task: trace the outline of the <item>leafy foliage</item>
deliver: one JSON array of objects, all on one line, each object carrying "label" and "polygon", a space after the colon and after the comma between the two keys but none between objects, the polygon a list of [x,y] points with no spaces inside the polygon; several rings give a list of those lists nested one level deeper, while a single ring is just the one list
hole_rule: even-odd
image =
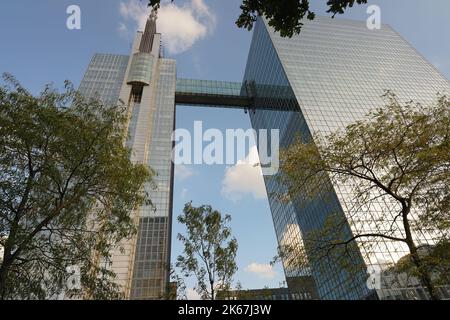
[{"label": "leafy foliage", "polygon": [[170,272],[170,277],[171,285],[173,286],[173,290],[169,294],[168,300],[187,300],[187,291],[186,293],[187,287],[185,281],[185,279],[179,274],[177,269],[172,266],[171,265]]},{"label": "leafy foliage", "polygon": [[[241,6],[242,12],[236,23],[238,27],[251,30],[258,16],[265,16],[268,20],[269,25],[283,37],[291,37],[296,34],[299,34],[303,25],[302,21],[306,18],[313,21],[316,16],[314,12],[310,10],[310,0],[304,0],[244,0]],[[333,18],[337,14],[342,14],[348,7],[352,7],[355,2],[359,4],[367,3],[367,0],[328,0],[326,4],[330,7],[327,12],[333,14]]]},{"label": "leafy foliage", "polygon": [[[433,246],[422,246],[418,248],[419,254],[421,258],[423,266],[430,274],[436,286],[437,285],[448,285],[450,282],[450,243],[446,238]],[[390,270],[394,277],[400,275],[404,275],[403,283],[399,283],[402,285],[410,279],[414,279],[420,278],[420,274],[414,263],[414,261],[411,255],[406,255],[390,268]]]},{"label": "leafy foliage", "polygon": [[[442,95],[433,106],[425,106],[411,102],[402,104],[393,92],[386,92],[387,105],[369,114],[367,119],[350,125],[345,130],[325,136],[303,137],[282,153],[282,181],[289,189],[288,198],[297,199],[301,203],[307,203],[316,197],[326,200],[328,194],[333,194],[334,185],[350,197],[346,201],[347,212],[345,218],[341,212],[330,212],[320,228],[304,236],[307,259],[316,261],[330,256],[341,257],[349,255],[347,261],[355,261],[358,253],[356,242],[360,243],[366,252],[374,252],[371,248],[377,240],[402,243],[409,251],[417,276],[433,298],[437,298],[429,266],[419,253],[418,234],[425,233],[437,243],[448,240],[449,233],[450,209],[449,204],[450,188],[450,100]],[[368,227],[367,214],[380,206],[376,216],[371,217],[378,225]],[[434,265],[438,264],[435,257],[440,257],[443,265],[448,264],[443,255],[434,255]],[[350,233],[349,222],[358,233]]]},{"label": "leafy foliage", "polygon": [[[114,275],[108,268],[111,250],[123,239],[132,236],[136,230],[129,214],[147,200],[146,195],[142,190],[143,184],[152,177],[146,166],[130,163],[130,151],[123,146],[126,135],[126,117],[122,106],[105,106],[99,101],[85,99],[67,82],[64,92],[60,93],[48,86],[36,97],[27,92],[12,76],[4,75],[5,85],[0,88],[0,245],[4,247],[4,257],[0,269],[0,296],[4,299],[41,299],[54,298],[63,293],[68,296],[98,299],[119,298],[118,286],[113,283]],[[81,274],[81,288],[69,291],[66,284],[68,275],[66,267],[79,266]]]},{"label": "leafy foliage", "polygon": [[187,231],[186,235],[178,234],[178,238],[184,245],[184,255],[178,256],[176,266],[180,268],[186,277],[194,274],[197,279],[197,291],[203,299],[215,299],[217,290],[226,291],[230,289],[233,276],[237,270],[237,266],[235,260],[238,247],[236,239],[231,237],[231,229],[226,225],[232,220],[229,215],[222,216],[220,212],[213,210],[211,206],[192,207],[192,203],[187,203],[184,208],[183,214],[178,217],[178,221],[186,226]]}]

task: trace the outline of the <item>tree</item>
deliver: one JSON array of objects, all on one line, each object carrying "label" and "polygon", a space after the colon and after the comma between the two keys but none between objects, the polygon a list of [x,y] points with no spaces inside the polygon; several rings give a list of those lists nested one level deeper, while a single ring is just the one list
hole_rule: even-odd
[{"label": "tree", "polygon": [[[450,242],[446,239],[445,239],[434,245],[425,245],[418,247],[418,253],[422,261],[424,267],[429,273],[434,285],[448,286],[450,282]],[[415,286],[421,286],[420,282],[417,280],[419,276],[411,254],[407,254],[395,263],[385,270],[383,277],[389,285],[402,287]]]},{"label": "tree", "polygon": [[[134,222],[129,213],[148,201],[142,185],[151,179],[151,174],[145,166],[131,163],[129,159],[130,151],[123,145],[126,134],[126,115],[122,106],[104,106],[100,101],[84,99],[68,81],[62,94],[48,86],[37,96],[30,95],[12,76],[4,75],[5,84],[0,89],[0,246],[4,246],[4,256],[0,268],[0,299],[45,299],[54,298],[63,293],[68,296],[98,299],[119,298],[118,286],[113,281],[115,275],[108,268],[111,250],[123,239],[132,236],[135,231]],[[67,285],[69,271],[80,277],[79,287]]]},{"label": "tree", "polygon": [[170,271],[170,288],[168,296],[167,295],[166,300],[187,300],[187,293],[186,291],[187,287],[184,279],[173,266],[171,266]]},{"label": "tree", "polygon": [[[303,25],[302,21],[306,18],[312,21],[316,16],[314,12],[310,10],[310,0],[243,0],[242,4],[240,8],[242,11],[236,23],[239,28],[245,28],[251,31],[258,16],[264,16],[268,19],[269,25],[273,27],[277,33],[279,31],[282,37],[291,37],[296,34],[299,34]],[[348,7],[353,7],[354,3],[361,4],[366,4],[368,0],[327,0],[326,4],[328,8],[327,12],[332,14],[332,18],[337,14],[343,14]],[[149,5],[157,10],[160,6],[160,0],[149,0]]]},{"label": "tree", "polygon": [[178,266],[187,278],[191,275],[195,275],[197,282],[196,290],[203,299],[215,300],[217,291],[228,291],[231,287],[232,280],[233,276],[237,270],[237,266],[235,260],[238,247],[236,239],[231,237],[231,229],[226,225],[232,220],[229,215],[222,216],[220,212],[213,210],[211,206],[192,207],[192,203],[187,203],[184,208],[183,214],[178,217],[178,221],[187,227],[187,235],[178,234],[178,239],[184,244],[184,255],[178,256],[176,266]]},{"label": "tree", "polygon": [[[302,137],[282,153],[280,181],[286,185],[289,191],[286,197],[304,204],[317,197],[326,198],[326,194],[333,191],[333,185],[343,187],[348,195],[346,218],[342,214],[330,212],[328,218],[318,230],[303,235],[306,256],[296,257],[301,261],[322,259],[337,250],[339,257],[358,251],[357,242],[370,251],[371,243],[381,239],[390,242],[403,244],[407,248],[414,272],[432,299],[439,299],[430,265],[448,265],[448,255],[431,255],[429,259],[419,253],[420,246],[415,235],[424,232],[437,243],[447,243],[450,224],[449,198],[450,194],[450,102],[448,97],[442,95],[433,106],[425,106],[411,102],[402,104],[394,93],[386,92],[387,105],[369,114],[368,118],[348,126],[345,130],[324,136],[317,134],[313,137]],[[384,210],[377,210],[376,226],[367,232],[349,234],[344,230],[349,221],[360,230],[364,229],[370,208],[378,208],[384,202]]]}]

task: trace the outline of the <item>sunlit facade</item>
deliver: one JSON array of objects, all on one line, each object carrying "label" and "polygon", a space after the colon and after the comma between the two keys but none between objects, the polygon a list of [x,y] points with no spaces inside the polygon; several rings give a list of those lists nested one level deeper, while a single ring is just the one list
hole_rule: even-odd
[{"label": "sunlit facade", "polygon": [[[380,30],[369,30],[364,22],[318,18],[312,22],[306,23],[300,35],[285,39],[272,31],[262,19],[257,22],[249,55],[244,81],[254,84],[256,99],[250,117],[254,129],[279,129],[282,149],[290,145],[299,134],[308,140],[314,133],[329,134],[365,117],[371,109],[383,106],[385,102],[381,97],[388,90],[392,90],[404,101],[414,100],[426,104],[434,103],[438,93],[450,93],[450,84],[442,75],[390,27],[384,24]],[[276,232],[280,246],[292,246],[304,251],[302,239],[306,235],[323,228],[333,214],[341,218],[340,233],[349,239],[356,234],[375,232],[382,233],[394,223],[396,232],[401,233],[401,224],[394,221],[396,209],[385,197],[372,205],[356,210],[348,186],[333,183],[329,188],[334,191],[321,195],[310,201],[282,201],[276,196],[286,191],[274,177],[264,177]],[[358,248],[348,257],[325,257],[319,261],[309,260],[293,266],[286,258],[285,269],[287,280],[310,273],[315,280],[320,299],[342,299],[407,298],[403,291],[385,287],[377,291],[369,289],[366,283],[368,266],[376,265],[382,268],[389,264],[394,264],[408,253],[407,247],[400,243],[377,239],[368,245],[358,244]],[[418,244],[433,244],[433,238],[429,233],[417,232],[415,237]],[[423,291],[408,296],[424,297]]]},{"label": "sunlit facade", "polygon": [[[157,173],[152,184],[145,187],[154,206],[144,206],[133,213],[138,231],[134,238],[123,242],[113,254],[111,267],[123,289],[124,297],[130,299],[163,299],[168,295],[173,193],[172,132],[175,126],[175,105],[197,105],[242,108],[249,114],[254,129],[280,129],[280,147],[287,147],[300,135],[306,138],[317,132],[327,134],[363,118],[371,109],[385,104],[381,97],[386,89],[393,90],[403,100],[415,100],[426,104],[434,101],[438,92],[450,92],[450,83],[389,26],[383,25],[381,30],[369,30],[363,22],[318,18],[314,21],[306,23],[300,35],[290,39],[281,37],[272,31],[263,20],[257,20],[244,77],[243,83],[182,79],[176,79],[176,61],[162,58],[160,47],[161,35],[156,33],[155,16],[150,15],[145,31],[137,33],[130,56],[105,54],[95,54],[80,86],[80,90],[85,96],[99,98],[108,104],[126,104],[129,118],[127,146],[132,149],[132,162],[146,164]],[[308,202],[294,201],[282,201],[276,196],[286,191],[274,176],[264,176],[276,234],[279,246],[295,246],[294,256],[305,250],[303,244],[304,234],[321,229],[331,214],[337,214],[344,222],[340,232],[349,237],[359,232],[380,231],[394,220],[394,212],[391,204],[382,201],[357,212],[352,211],[353,205],[347,186],[330,183],[332,191]],[[359,267],[351,273],[331,257],[317,261],[306,259],[299,265],[283,261],[289,292],[302,292],[302,279],[308,279],[308,287],[316,299],[341,299],[406,298],[404,294],[388,288],[376,291],[367,287],[367,267],[373,265],[383,266],[394,263],[407,254],[407,248],[397,243],[378,240],[369,247],[360,244],[352,256],[342,260]],[[416,238],[419,244],[433,244],[431,234],[417,233]],[[378,221],[380,217],[386,218],[382,224]]]},{"label": "sunlit facade", "polygon": [[135,220],[138,231],[135,237],[121,243],[113,253],[111,269],[116,273],[117,283],[121,285],[125,299],[163,299],[167,296],[169,281],[172,200],[173,180],[173,165],[171,160],[172,146],[171,136],[175,123],[175,104],[176,64],[174,60],[161,58],[160,34],[156,33],[156,18],[153,14],[148,20],[145,31],[136,33],[131,56],[103,54],[95,54],[81,83],[79,89],[85,96],[99,98],[106,104],[125,104],[129,115],[127,145],[132,151],[131,160],[135,163],[145,164],[157,173],[153,179],[153,183],[149,183],[144,187],[153,204],[143,206],[136,212],[132,213]]}]

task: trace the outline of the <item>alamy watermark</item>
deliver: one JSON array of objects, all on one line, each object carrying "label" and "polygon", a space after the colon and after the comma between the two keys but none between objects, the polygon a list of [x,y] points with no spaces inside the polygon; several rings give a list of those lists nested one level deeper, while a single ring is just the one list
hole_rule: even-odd
[{"label": "alamy watermark", "polygon": [[382,271],[381,267],[377,265],[373,265],[368,267],[367,271],[369,275],[369,276],[366,283],[368,289],[374,290],[378,290],[381,289],[381,277]]},{"label": "alamy watermark", "polygon": [[377,5],[370,5],[367,9],[367,13],[369,16],[367,20],[367,28],[370,30],[380,30],[381,28],[381,8]]},{"label": "alamy watermark", "polygon": [[[71,5],[67,7],[66,12],[69,16],[68,16],[66,21],[66,25],[69,30],[81,30],[81,10],[80,6],[76,5]],[[369,5],[366,12],[369,16],[367,20],[367,28],[370,30],[377,30],[381,29],[381,8],[377,5]]]},{"label": "alamy watermark", "polygon": [[66,21],[66,25],[67,29],[72,30],[80,30],[81,28],[81,8],[77,5],[71,5],[67,7],[66,12],[69,15]]},{"label": "alamy watermark", "polygon": [[81,288],[81,270],[79,266],[70,266],[66,268],[66,273],[67,271],[68,276],[66,280],[66,288],[69,290],[80,290]]},{"label": "alamy watermark", "polygon": [[200,121],[194,121],[193,137],[189,130],[183,129],[178,129],[173,132],[172,139],[175,144],[172,155],[172,161],[177,165],[199,165],[203,164],[210,165],[234,165],[237,160],[242,160],[246,159],[247,151],[247,147],[253,139],[257,140],[257,145],[259,156],[259,163],[254,165],[260,166],[263,175],[275,175],[279,169],[279,129],[273,129],[269,130],[263,129],[257,131],[252,129],[245,130],[241,129],[227,129],[224,136],[222,131],[218,129],[211,129],[203,130],[203,123]]},{"label": "alamy watermark", "polygon": [[369,276],[367,280],[367,288],[372,290],[393,289],[400,289],[408,287],[420,286],[420,281],[416,277],[409,275],[405,272],[398,272],[392,271],[385,269],[378,265],[370,265],[367,270]]}]

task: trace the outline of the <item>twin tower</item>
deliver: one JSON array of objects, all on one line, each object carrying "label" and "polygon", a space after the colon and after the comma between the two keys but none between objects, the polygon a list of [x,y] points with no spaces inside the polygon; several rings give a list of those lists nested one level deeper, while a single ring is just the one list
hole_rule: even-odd
[{"label": "twin tower", "polygon": [[[280,144],[282,148],[290,145],[300,133],[305,137],[317,132],[327,134],[363,118],[372,109],[383,105],[382,95],[386,89],[392,90],[403,100],[413,100],[424,103],[431,103],[438,93],[450,92],[450,83],[389,26],[385,25],[379,30],[369,30],[364,22],[317,17],[314,21],[306,23],[300,35],[285,39],[273,32],[264,19],[257,19],[243,81],[239,83],[228,83],[217,81],[176,79],[176,60],[162,58],[161,35],[156,32],[156,15],[153,11],[146,22],[145,32],[137,32],[130,56],[107,54],[95,54],[78,89],[86,96],[99,98],[109,104],[125,103],[127,107],[129,119],[127,144],[132,150],[132,162],[149,165],[157,174],[154,179],[157,186],[147,184],[146,188],[154,207],[144,206],[132,213],[139,231],[134,238],[124,242],[113,254],[112,267],[127,299],[164,299],[168,297],[170,260],[174,168],[171,160],[173,144],[171,138],[175,125],[176,105],[207,105],[213,107],[223,106],[250,109],[249,115],[254,129],[280,129]],[[347,220],[349,234],[358,232],[362,222],[366,228],[379,227],[379,217],[391,216],[385,224],[392,224],[396,211],[385,201],[361,213],[352,212],[352,199],[344,185],[332,185],[332,197],[313,199],[307,203],[281,202],[271,195],[285,190],[273,177],[266,176],[265,182],[277,238],[279,244],[303,248],[302,235],[321,227],[330,215],[338,215]],[[323,299],[345,299],[388,298],[394,294],[390,288],[375,290],[366,286],[367,272],[350,273],[332,261],[310,261],[306,266],[283,264],[289,289],[293,292],[310,292],[305,296]],[[359,262],[367,267],[395,263],[409,252],[406,247],[386,240],[379,240],[372,250],[359,245]],[[431,244],[433,238],[421,233],[414,236],[419,244]],[[351,220],[358,215],[358,224]],[[421,288],[415,288],[419,297]]]}]

